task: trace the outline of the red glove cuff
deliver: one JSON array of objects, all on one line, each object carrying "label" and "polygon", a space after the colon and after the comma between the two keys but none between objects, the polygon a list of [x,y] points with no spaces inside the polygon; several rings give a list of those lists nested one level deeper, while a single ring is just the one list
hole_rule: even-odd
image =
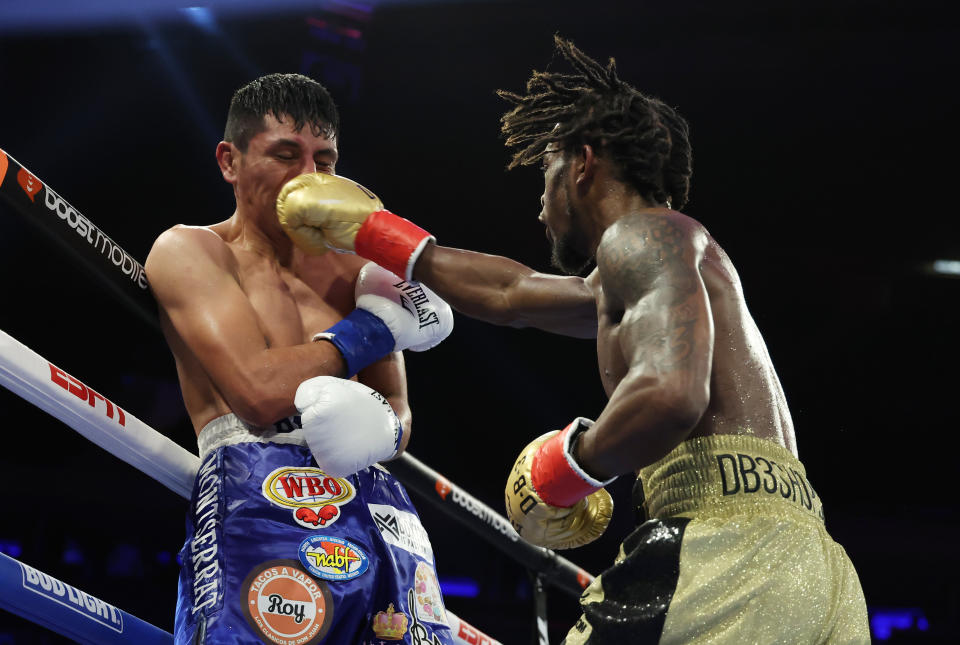
[{"label": "red glove cuff", "polygon": [[593,423],[579,417],[563,430],[543,443],[534,455],[531,465],[531,483],[534,489],[546,503],[559,507],[570,507],[583,498],[598,490],[613,480],[602,482],[589,476],[573,459],[571,442],[583,426],[588,427]]},{"label": "red glove cuff", "polygon": [[412,281],[413,268],[420,254],[428,241],[436,240],[428,232],[413,223],[386,210],[380,210],[369,215],[359,229],[354,241],[354,249],[359,256],[371,260],[408,281]]}]

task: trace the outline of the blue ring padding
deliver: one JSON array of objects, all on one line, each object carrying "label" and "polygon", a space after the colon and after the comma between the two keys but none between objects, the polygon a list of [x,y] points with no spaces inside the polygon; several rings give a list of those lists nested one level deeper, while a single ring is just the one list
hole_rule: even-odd
[{"label": "blue ring padding", "polygon": [[131,645],[172,645],[173,635],[76,588],[0,552],[0,608],[15,614],[83,644],[96,645]]},{"label": "blue ring padding", "polygon": [[381,318],[363,309],[354,309],[348,316],[325,331],[334,335],[331,341],[340,351],[347,365],[347,377],[351,377],[364,368],[391,353],[396,345],[393,334]]}]

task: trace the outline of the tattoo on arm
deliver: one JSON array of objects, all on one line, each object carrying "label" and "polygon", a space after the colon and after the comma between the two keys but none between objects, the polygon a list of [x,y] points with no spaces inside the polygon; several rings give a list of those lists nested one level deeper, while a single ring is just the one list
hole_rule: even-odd
[{"label": "tattoo on arm", "polygon": [[672,369],[680,366],[691,357],[695,346],[694,337],[694,329],[699,319],[690,305],[683,305],[674,311],[670,318],[672,324],[668,327],[664,327],[660,318],[641,317],[635,321],[631,335],[635,343],[636,357],[641,362],[655,360],[661,368]]},{"label": "tattoo on arm", "polygon": [[640,215],[621,219],[609,239],[605,239],[598,250],[597,258],[607,296],[621,301],[617,304],[629,313],[634,359],[642,361],[653,360],[662,368],[678,367],[691,356],[695,347],[695,330],[702,312],[696,301],[701,284],[691,255],[695,253],[688,231],[679,223],[668,217]]}]

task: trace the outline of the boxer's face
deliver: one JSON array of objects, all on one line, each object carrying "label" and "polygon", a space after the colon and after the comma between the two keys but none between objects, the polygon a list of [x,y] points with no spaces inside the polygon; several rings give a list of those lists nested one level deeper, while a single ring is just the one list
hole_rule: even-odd
[{"label": "boxer's face", "polygon": [[276,198],[285,183],[302,174],[317,172],[334,173],[338,154],[336,137],[315,136],[307,124],[298,131],[294,129],[293,119],[286,115],[281,123],[271,114],[264,116],[265,130],[252,137],[246,151],[238,154],[235,163],[236,178],[232,182],[236,189],[238,204],[243,203],[246,208],[269,219],[276,219]]},{"label": "boxer's face", "polygon": [[551,244],[551,261],[554,266],[565,273],[573,275],[581,273],[591,261],[587,248],[581,213],[571,204],[570,193],[573,179],[570,175],[570,160],[567,154],[556,148],[556,144],[551,144],[542,160],[542,167],[544,174],[544,191],[541,197],[541,211],[539,219],[546,226],[548,239]]}]

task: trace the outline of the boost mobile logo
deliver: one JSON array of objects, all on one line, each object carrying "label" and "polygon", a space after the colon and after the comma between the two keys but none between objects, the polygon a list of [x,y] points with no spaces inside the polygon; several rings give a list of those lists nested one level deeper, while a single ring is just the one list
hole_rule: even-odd
[{"label": "boost mobile logo", "polygon": [[519,540],[520,536],[513,528],[511,524],[483,504],[468,495],[463,494],[460,490],[454,488],[452,492],[452,501],[485,523],[491,526],[497,530],[504,536],[515,542]]},{"label": "boost mobile logo", "polygon": [[[91,222],[72,207],[48,186],[45,191],[44,202],[46,208],[54,213],[98,251],[142,289],[148,289],[144,268]],[[33,191],[38,191],[42,184],[37,180],[38,185]],[[28,192],[32,200],[33,196]]]},{"label": "boost mobile logo", "polygon": [[43,186],[41,181],[22,167],[19,171],[17,176],[19,184],[29,198],[33,203],[36,194]]}]

